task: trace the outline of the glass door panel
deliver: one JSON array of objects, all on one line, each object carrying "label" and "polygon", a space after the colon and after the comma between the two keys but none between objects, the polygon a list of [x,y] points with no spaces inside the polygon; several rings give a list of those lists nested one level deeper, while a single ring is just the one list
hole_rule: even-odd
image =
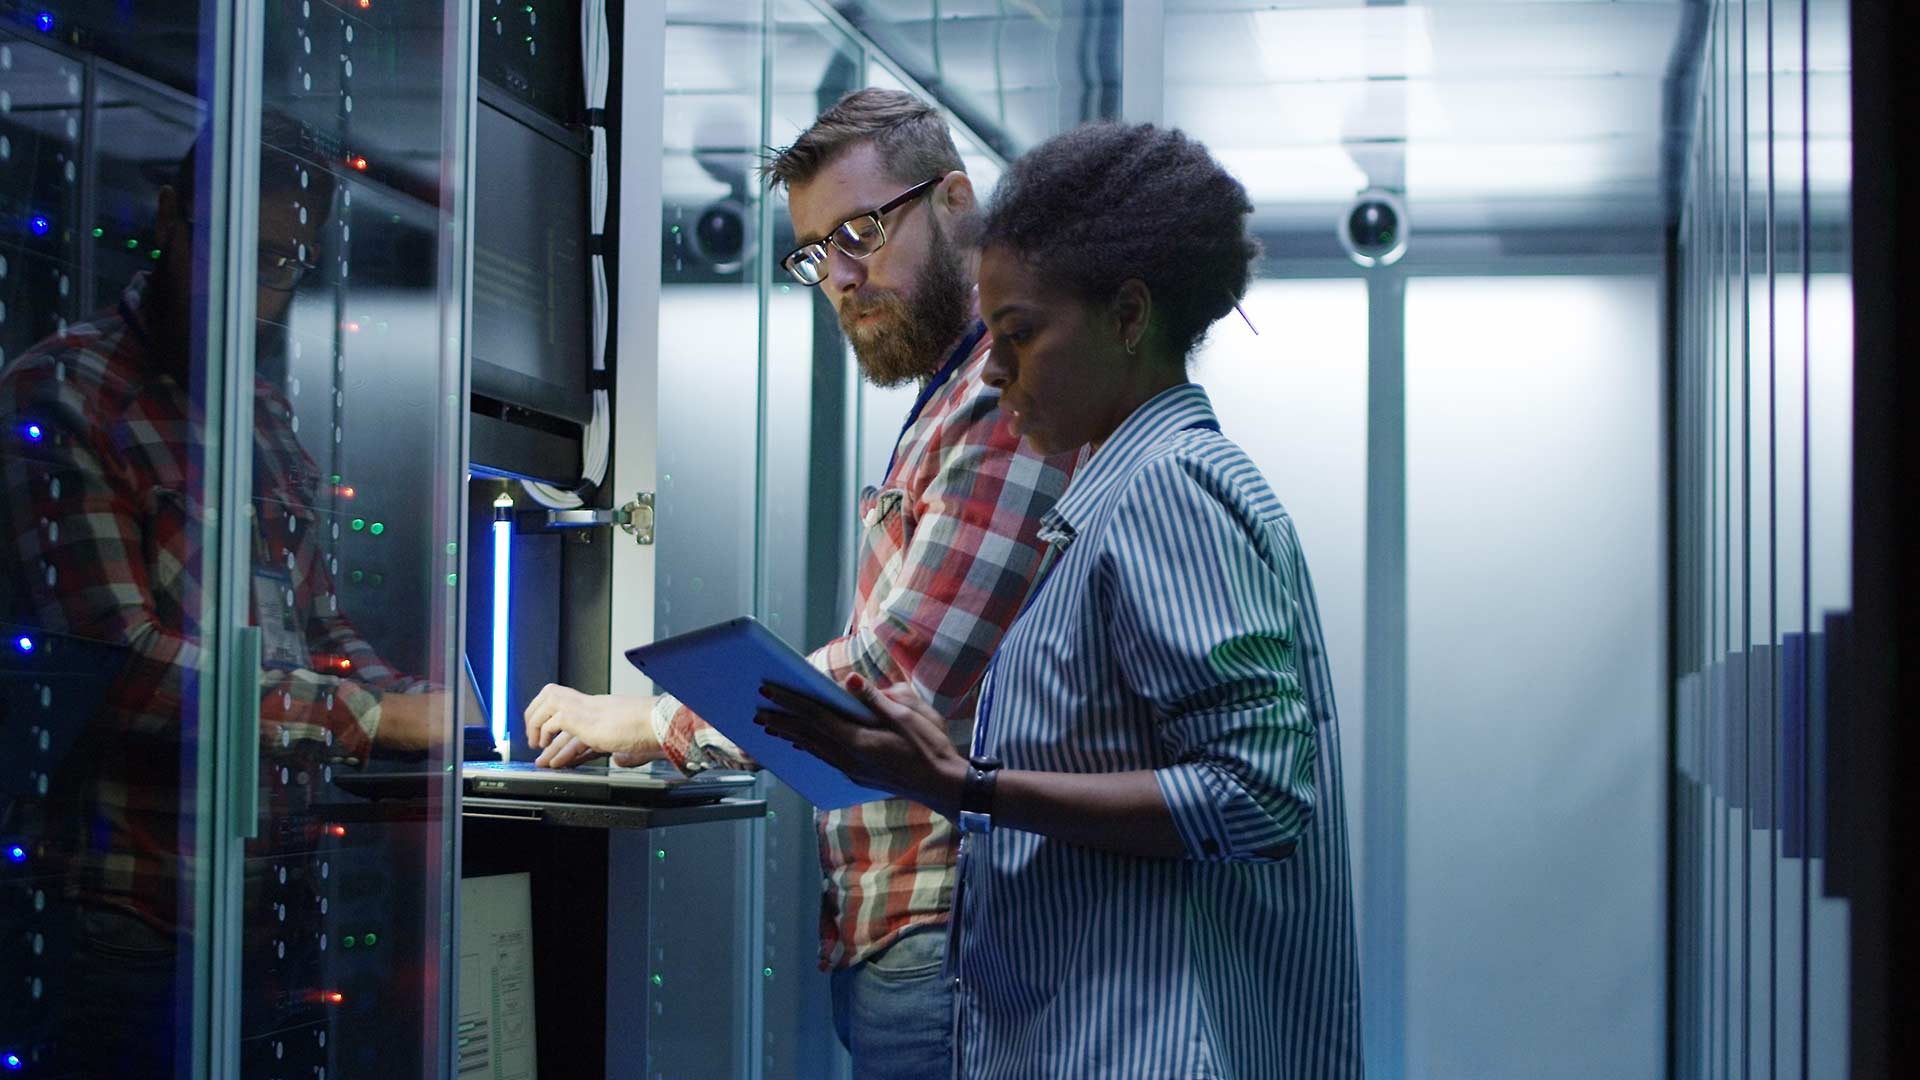
[{"label": "glass door panel", "polygon": [[445,1072],[453,843],[455,671],[464,401],[459,357],[464,322],[463,181],[467,36],[461,6],[290,0],[266,5],[261,33],[258,181],[253,200],[257,253],[252,342],[251,414],[235,432],[251,510],[227,573],[259,633],[257,694],[259,753],[255,813],[240,885],[237,1061],[242,1076],[437,1076]]},{"label": "glass door panel", "polygon": [[213,48],[221,16],[189,5],[98,11],[106,5],[13,5],[0,15],[0,630],[0,1074],[163,1077],[192,1074],[208,1016],[200,995],[211,909],[205,864],[212,804],[205,731],[217,702],[217,667],[207,647],[217,595],[212,524],[221,508],[221,475],[209,432],[217,429],[224,368],[217,315],[224,288],[208,206],[227,155],[219,108],[222,58]]},{"label": "glass door panel", "polygon": [[[754,175],[764,138],[762,116],[765,6],[761,0],[673,1],[665,9],[665,80],[660,157],[663,223],[658,355],[658,495],[654,630],[662,638],[755,610],[756,472],[761,435],[761,288],[770,246],[761,231],[763,188]],[[658,842],[648,872],[647,1075],[755,1076],[761,959],[753,937],[761,896],[758,824],[727,823],[668,830]]]}]

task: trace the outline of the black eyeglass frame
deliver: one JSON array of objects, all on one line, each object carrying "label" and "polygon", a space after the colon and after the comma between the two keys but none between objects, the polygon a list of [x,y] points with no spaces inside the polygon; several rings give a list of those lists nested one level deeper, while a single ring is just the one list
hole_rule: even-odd
[{"label": "black eyeglass frame", "polygon": [[[820,278],[810,281],[806,280],[795,267],[800,257],[813,253],[816,261],[824,263],[830,254],[829,248],[837,247],[851,258],[864,260],[885,246],[888,239],[884,220],[884,216],[924,195],[944,179],[944,175],[920,182],[876,209],[849,218],[833,228],[821,240],[798,246],[781,258],[780,264],[795,280],[808,287],[816,287],[825,280],[824,273]],[[878,239],[865,254],[856,253],[841,246],[838,236],[852,224],[864,220],[871,220],[878,231]]]},{"label": "black eyeglass frame", "polygon": [[[279,292],[294,292],[305,277],[319,270],[318,264],[301,260],[298,256],[263,248],[260,254],[260,268],[258,272],[258,283],[260,287]],[[285,275],[291,269],[290,279],[283,284],[279,283],[279,275]]]},{"label": "black eyeglass frame", "polygon": [[[274,251],[263,247],[261,251],[261,267],[257,273],[257,283],[259,287],[278,292],[294,292],[305,277],[319,270],[319,263],[303,261],[296,255],[290,255],[282,251]],[[289,266],[296,267],[290,280],[283,285],[268,280],[269,274],[285,271]],[[182,217],[180,222],[191,227],[195,222],[192,217]]]}]

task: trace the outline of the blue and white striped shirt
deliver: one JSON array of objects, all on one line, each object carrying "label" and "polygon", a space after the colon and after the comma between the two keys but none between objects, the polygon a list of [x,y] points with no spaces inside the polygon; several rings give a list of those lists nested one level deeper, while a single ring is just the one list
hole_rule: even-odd
[{"label": "blue and white striped shirt", "polygon": [[1336,713],[1314,595],[1291,521],[1255,465],[1217,429],[1205,390],[1185,383],[1153,398],[1122,423],[1043,520],[1041,536],[1053,546],[1051,571],[1008,633],[988,671],[974,752],[996,754],[1009,769],[1089,773],[1153,770],[1188,853],[1182,860],[1125,856],[1007,828],[968,837],[956,954],[959,1073],[967,1077],[1222,1077],[1323,1079],[1361,1077],[1359,992]]}]

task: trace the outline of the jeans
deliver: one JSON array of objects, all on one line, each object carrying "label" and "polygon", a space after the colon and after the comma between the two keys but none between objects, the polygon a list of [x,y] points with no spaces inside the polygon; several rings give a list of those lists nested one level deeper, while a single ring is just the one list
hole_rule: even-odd
[{"label": "jeans", "polygon": [[49,1075],[91,1078],[136,1078],[159,1080],[176,1075],[176,1054],[183,1048],[175,1039],[188,1029],[191,1001],[179,994],[180,965],[192,961],[180,954],[179,940],[122,911],[102,907],[82,907],[75,913],[73,950],[65,970],[66,985],[52,1021],[60,1058]]},{"label": "jeans", "polygon": [[943,1080],[952,1073],[952,988],[944,973],[947,937],[945,924],[914,928],[881,952],[852,967],[835,970],[830,977],[837,1034],[852,1056],[852,1074],[859,1080]]}]

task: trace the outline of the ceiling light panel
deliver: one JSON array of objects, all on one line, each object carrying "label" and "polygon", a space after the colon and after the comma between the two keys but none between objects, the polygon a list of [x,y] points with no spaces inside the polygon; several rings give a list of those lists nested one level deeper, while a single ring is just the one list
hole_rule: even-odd
[{"label": "ceiling light panel", "polygon": [[1659,144],[1641,137],[1609,140],[1524,144],[1451,143],[1414,143],[1407,149],[1407,188],[1410,200],[1458,198],[1560,198],[1657,190],[1660,176]]},{"label": "ceiling light panel", "polygon": [[1326,203],[1343,201],[1367,185],[1367,177],[1340,147],[1317,147],[1265,148],[1242,147],[1212,150],[1216,160],[1248,189],[1249,198],[1258,206],[1297,203]]},{"label": "ceiling light panel", "polygon": [[1245,52],[1234,38],[1241,20],[1249,23],[1262,61],[1257,71],[1266,82],[1287,82],[1377,78],[1460,77],[1481,78],[1510,73],[1570,76],[1665,72],[1679,20],[1678,5],[1661,2],[1586,3],[1465,3],[1398,6],[1287,8],[1243,14],[1190,12],[1168,17],[1169,78],[1194,77],[1210,55],[1218,58],[1212,69],[1216,74],[1255,70],[1232,58]]},{"label": "ceiling light panel", "polygon": [[1253,37],[1262,58],[1261,67],[1267,82],[1351,81],[1356,79],[1421,77],[1433,73],[1433,44],[1427,8],[1395,6],[1264,11],[1252,15]]},{"label": "ceiling light panel", "polygon": [[1654,137],[1662,130],[1661,83],[1656,78],[1445,80],[1292,84],[1262,88],[1215,86],[1168,86],[1165,101],[1166,122],[1188,129],[1204,141],[1248,146],[1448,139],[1496,142],[1565,141],[1639,133]]}]

